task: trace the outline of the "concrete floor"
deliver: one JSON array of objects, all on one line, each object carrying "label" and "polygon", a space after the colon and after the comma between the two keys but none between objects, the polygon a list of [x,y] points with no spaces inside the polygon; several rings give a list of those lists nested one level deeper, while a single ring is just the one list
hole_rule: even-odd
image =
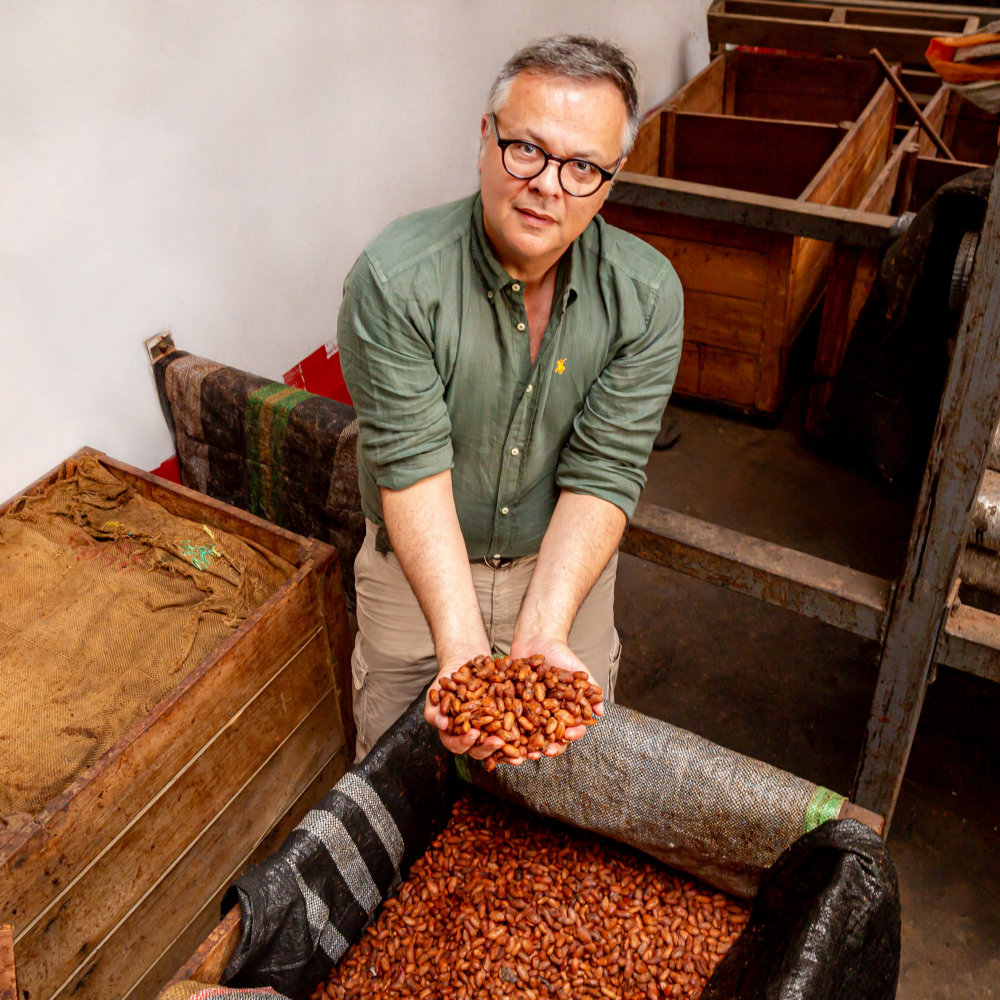
[{"label": "concrete floor", "polygon": [[[849,792],[874,690],[877,647],[871,642],[628,556],[621,556],[616,612],[624,649],[617,700],[843,793]],[[944,1000],[1000,997],[1000,767],[1000,686],[944,668],[929,690],[888,842],[898,870],[902,903],[902,950],[898,1000]],[[911,505],[866,478],[820,458],[801,443],[803,397],[794,398],[776,426],[764,427],[703,410],[671,405],[668,412],[682,430],[675,447],[652,455],[643,499],[887,578],[898,576],[910,531]]]}]

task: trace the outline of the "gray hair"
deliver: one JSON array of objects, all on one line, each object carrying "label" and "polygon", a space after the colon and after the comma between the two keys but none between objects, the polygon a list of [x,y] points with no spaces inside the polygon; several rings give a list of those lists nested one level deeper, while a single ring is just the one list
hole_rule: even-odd
[{"label": "gray hair", "polygon": [[627,155],[635,142],[639,126],[638,97],[635,82],[636,67],[631,58],[617,45],[588,36],[563,34],[533,42],[516,52],[503,67],[490,89],[487,101],[487,113],[496,114],[505,106],[514,79],[523,72],[530,72],[587,81],[605,80],[615,85],[621,94],[627,110],[627,123],[622,142],[622,156]]}]

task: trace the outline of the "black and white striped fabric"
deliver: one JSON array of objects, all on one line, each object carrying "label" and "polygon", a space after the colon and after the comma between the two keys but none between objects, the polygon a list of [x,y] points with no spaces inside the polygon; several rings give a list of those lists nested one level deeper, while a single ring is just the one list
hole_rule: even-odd
[{"label": "black and white striped fabric", "polygon": [[394,890],[445,823],[453,800],[454,770],[436,733],[424,721],[422,695],[361,763],[352,767],[286,839],[280,850],[249,870],[231,887],[223,902],[223,913],[238,902],[243,916],[243,936],[222,980],[229,985],[268,985],[292,998],[306,996],[359,937],[379,906]]}]

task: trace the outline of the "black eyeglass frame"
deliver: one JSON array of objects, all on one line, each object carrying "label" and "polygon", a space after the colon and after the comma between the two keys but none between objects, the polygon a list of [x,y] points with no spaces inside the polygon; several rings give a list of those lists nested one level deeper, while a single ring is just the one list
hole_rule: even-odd
[{"label": "black eyeglass frame", "polygon": [[[506,173],[520,180],[529,180],[541,175],[547,168],[550,160],[559,164],[557,174],[560,186],[567,196],[578,198],[590,197],[597,193],[604,185],[613,179],[624,157],[620,156],[614,167],[610,171],[593,162],[580,157],[561,158],[549,153],[536,143],[517,138],[503,139],[499,136],[498,126],[495,113],[491,113],[493,129],[497,144],[501,152],[501,161]],[[575,194],[567,189],[562,179],[562,171],[565,165],[572,162],[585,163],[597,170],[601,177],[600,183],[591,191],[584,194]],[[508,146],[519,143],[531,146],[538,150],[544,158],[542,165],[537,172],[528,176],[522,176],[513,172],[506,163],[505,154]]]}]

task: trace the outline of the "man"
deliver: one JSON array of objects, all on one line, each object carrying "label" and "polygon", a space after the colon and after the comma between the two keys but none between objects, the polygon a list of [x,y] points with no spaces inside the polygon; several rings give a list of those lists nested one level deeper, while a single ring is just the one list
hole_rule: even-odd
[{"label": "man", "polygon": [[[340,356],[359,419],[359,480],[369,531],[356,563],[359,632],[352,661],[359,760],[426,685],[481,653],[544,654],[548,662],[589,673],[611,699],[621,651],[612,615],[617,546],[645,479],[644,469],[676,372],[681,347],[682,303],[680,286],[670,264],[647,244],[595,218],[639,128],[632,62],[615,46],[582,36],[561,36],[529,45],[508,61],[494,84],[481,123],[479,195],[404,218],[389,226],[361,256],[347,279],[338,328]],[[495,737],[477,747],[474,729],[462,738],[439,734],[449,750],[482,758],[500,743]],[[428,701],[424,716],[441,730],[448,723]]]}]

